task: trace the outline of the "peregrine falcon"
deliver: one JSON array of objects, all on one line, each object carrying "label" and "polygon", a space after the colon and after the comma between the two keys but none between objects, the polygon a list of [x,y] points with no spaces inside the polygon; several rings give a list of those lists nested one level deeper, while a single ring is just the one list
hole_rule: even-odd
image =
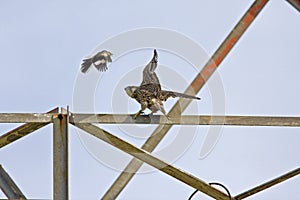
[{"label": "peregrine falcon", "polygon": [[154,54],[152,59],[146,66],[143,71],[143,78],[142,82],[140,86],[129,86],[125,88],[125,90],[128,96],[136,100],[141,105],[141,109],[133,115],[135,119],[147,108],[151,110],[151,114],[155,113],[158,111],[160,111],[169,119],[163,105],[163,101],[165,101],[171,97],[175,98],[176,97],[192,99],[200,100],[201,98],[172,91],[162,90],[159,80],[155,72],[156,67],[157,69],[158,56],[157,52],[158,51],[154,50]]},{"label": "peregrine falcon", "polygon": [[112,53],[106,50],[102,50],[104,51],[98,52],[94,55],[90,57],[83,59],[81,66],[81,71],[84,73],[86,73],[90,68],[93,65],[100,71],[102,72],[107,70],[107,63],[112,61],[111,57]]}]

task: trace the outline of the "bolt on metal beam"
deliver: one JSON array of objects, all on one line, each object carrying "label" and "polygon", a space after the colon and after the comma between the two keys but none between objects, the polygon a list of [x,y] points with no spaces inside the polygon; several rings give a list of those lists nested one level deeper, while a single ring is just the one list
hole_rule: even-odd
[{"label": "bolt on metal beam", "polygon": [[[268,0],[256,0],[251,6],[238,23],[224,41],[211,58],[206,64],[190,85],[186,90],[185,93],[198,93],[205,83],[211,76],[220,64],[228,54],[240,38],[257,16],[264,7],[267,4]],[[140,160],[133,158],[116,180],[103,197],[103,199],[115,199],[126,186],[133,177],[135,173],[128,173],[125,171],[137,172],[143,163]],[[151,153],[164,137],[173,125],[159,125],[154,131],[152,135],[141,148]],[[170,111],[170,115],[179,115],[189,105],[190,101],[184,100],[179,100]]]},{"label": "bolt on metal beam", "polygon": [[69,194],[68,187],[69,189],[68,180],[68,115],[64,114],[60,114],[55,118],[53,120],[53,199],[56,200],[68,200],[69,196]]}]

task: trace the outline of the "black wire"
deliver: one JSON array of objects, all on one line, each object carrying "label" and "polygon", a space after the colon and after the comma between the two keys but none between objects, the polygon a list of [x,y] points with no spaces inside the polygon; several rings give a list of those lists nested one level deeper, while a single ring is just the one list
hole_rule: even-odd
[{"label": "black wire", "polygon": [[223,184],[215,182],[211,183],[208,184],[210,185],[216,185],[220,186],[225,189],[227,193],[230,200],[232,200],[232,198],[230,192]]},{"label": "black wire", "polygon": [[[232,199],[231,195],[229,191],[223,184],[215,182],[211,182],[213,183],[209,183],[209,185],[216,185],[220,186],[225,189],[227,193],[230,200],[232,200]],[[192,200],[192,198],[198,191],[199,190],[195,190],[190,196],[188,199],[188,200]]]},{"label": "black wire", "polygon": [[198,191],[199,190],[195,190],[190,196],[188,199],[188,200],[192,200],[192,198]]}]

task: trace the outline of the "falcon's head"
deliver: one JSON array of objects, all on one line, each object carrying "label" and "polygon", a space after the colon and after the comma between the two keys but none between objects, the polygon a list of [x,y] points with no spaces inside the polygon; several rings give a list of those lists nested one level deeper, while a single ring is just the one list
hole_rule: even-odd
[{"label": "falcon's head", "polygon": [[137,89],[139,87],[135,86],[129,86],[125,88],[125,90],[128,96],[133,97],[133,94]]}]

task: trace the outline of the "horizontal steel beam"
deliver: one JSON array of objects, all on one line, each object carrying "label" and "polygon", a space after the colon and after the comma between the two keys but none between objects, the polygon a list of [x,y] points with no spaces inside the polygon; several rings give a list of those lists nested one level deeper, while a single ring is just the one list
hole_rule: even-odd
[{"label": "horizontal steel beam", "polygon": [[132,116],[119,114],[109,115],[111,114],[73,114],[69,122],[76,123],[90,123],[113,124],[157,124],[180,125],[218,125],[241,126],[300,126],[300,117],[283,117],[261,116],[219,116],[199,115],[201,116],[193,115],[186,115],[178,117],[172,117],[172,115],[168,121],[165,116],[157,115],[150,116],[146,115],[145,116],[141,116],[135,120]]},{"label": "horizontal steel beam", "polygon": [[53,121],[53,117],[58,115],[58,113],[18,113],[0,113],[0,123],[50,123]]},{"label": "horizontal steel beam", "polygon": [[[45,126],[51,122],[43,122],[37,121],[34,123],[28,123],[20,126],[0,136],[0,148],[1,148],[25,136]],[[9,114],[10,116],[9,118],[7,114],[0,114],[0,123],[12,123],[13,119],[13,115],[16,115],[14,114]],[[26,121],[26,117],[24,117],[21,121],[20,118],[13,123],[25,123]],[[60,110],[57,108],[54,109],[48,112],[49,113],[56,113]],[[28,115],[32,115],[34,114],[30,114]]]},{"label": "horizontal steel beam", "polygon": [[[217,115],[213,116],[207,115],[185,115],[177,117],[172,117],[172,115],[168,121],[165,116],[159,115],[142,115],[136,119],[133,119],[131,115],[119,114],[73,114],[69,116],[70,123],[90,123],[113,124],[151,124],[184,125],[217,125],[240,126],[285,126],[300,127],[300,117],[270,116],[223,116]],[[54,118],[55,118],[60,114],[56,113],[0,113],[0,123],[30,123],[26,125],[27,127],[32,126],[32,127],[44,125],[43,123],[52,123]],[[1,136],[0,139],[1,142]]]}]

